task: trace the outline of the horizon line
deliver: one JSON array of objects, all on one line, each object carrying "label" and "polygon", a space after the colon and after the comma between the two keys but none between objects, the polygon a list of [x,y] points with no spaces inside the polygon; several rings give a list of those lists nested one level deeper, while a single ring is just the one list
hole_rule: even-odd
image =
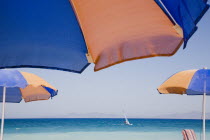
[{"label": "horizon line", "polygon": [[[48,117],[45,117],[41,118],[5,118],[5,120],[8,119],[125,119],[123,118],[118,117],[120,118],[117,117],[113,118],[110,117],[106,118],[98,118],[94,117],[96,118],[92,117],[82,117],[74,118],[68,117],[70,118],[62,117],[64,118],[60,117],[56,118],[57,117],[46,118]],[[168,120],[166,119],[175,120],[203,120],[201,119],[197,119],[183,118],[131,118],[133,117],[127,119],[158,119],[156,120],[160,119],[158,120],[165,119]],[[210,119],[206,119],[206,120],[210,120]]]}]

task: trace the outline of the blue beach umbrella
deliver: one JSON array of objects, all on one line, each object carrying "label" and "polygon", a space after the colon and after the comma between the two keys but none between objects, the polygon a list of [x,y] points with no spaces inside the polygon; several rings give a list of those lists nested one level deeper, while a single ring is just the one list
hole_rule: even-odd
[{"label": "blue beach umbrella", "polygon": [[198,95],[203,95],[203,140],[205,140],[205,123],[206,99],[206,95],[210,95],[210,69],[203,68],[205,69],[193,70],[188,70],[179,72],[173,75],[168,79],[161,85],[158,88],[159,93],[164,94],[177,94]]},{"label": "blue beach umbrella", "polygon": [[6,102],[13,103],[20,103],[23,98],[25,102],[27,102],[41,100],[46,100],[56,95],[58,90],[41,78],[33,74],[25,72],[21,72],[16,70],[0,70],[0,102],[2,102],[2,110],[1,135],[0,140],[3,140],[4,121],[5,109],[5,104]]}]

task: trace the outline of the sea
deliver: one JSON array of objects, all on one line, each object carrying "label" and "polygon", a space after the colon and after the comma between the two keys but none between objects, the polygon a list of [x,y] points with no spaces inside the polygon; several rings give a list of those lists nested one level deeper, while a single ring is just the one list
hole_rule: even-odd
[{"label": "sea", "polygon": [[[202,120],[169,119],[128,119],[134,125],[124,125],[124,118],[113,118],[115,119],[107,118],[81,118],[61,119],[55,118],[57,119],[6,119],[5,122],[4,136],[4,140],[183,140],[182,131],[184,129],[193,129],[196,133],[198,140],[201,138],[202,128]],[[210,120],[206,120],[206,140],[210,139]]]}]

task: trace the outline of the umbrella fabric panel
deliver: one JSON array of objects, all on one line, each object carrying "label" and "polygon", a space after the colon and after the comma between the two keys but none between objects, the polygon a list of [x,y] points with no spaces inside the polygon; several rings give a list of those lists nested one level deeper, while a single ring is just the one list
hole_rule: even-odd
[{"label": "umbrella fabric panel", "polygon": [[[22,98],[22,96],[19,88],[17,87],[9,87],[7,88],[6,89],[6,98],[5,102],[13,103],[17,103],[21,102]],[[0,102],[4,101],[3,100],[3,87],[0,87]]]},{"label": "umbrella fabric panel", "polygon": [[34,67],[43,68],[56,69],[75,72],[80,73],[89,65],[85,55],[87,51],[84,39],[80,28],[76,18],[73,10],[68,0],[37,0],[33,1],[23,0],[19,1],[15,0],[0,0],[0,49],[1,47],[0,56],[0,68],[21,67]]},{"label": "umbrella fabric panel", "polygon": [[159,93],[164,94],[171,94],[169,93],[178,94],[186,94],[186,90],[187,90],[189,85],[191,81],[193,76],[197,70],[189,70],[185,71],[179,72],[173,75],[161,85],[158,88]]},{"label": "umbrella fabric panel", "polygon": [[190,95],[203,95],[204,91],[207,95],[210,95],[210,86],[207,85],[210,85],[210,70],[202,69],[197,71],[196,71],[193,77],[192,78],[192,79],[187,90],[187,94]]},{"label": "umbrella fabric panel", "polygon": [[19,87],[23,88],[27,86],[27,82],[19,71],[15,70],[0,70],[0,86],[9,87]]},{"label": "umbrella fabric panel", "polygon": [[87,45],[89,54],[91,55],[95,64],[95,71],[108,67],[112,65],[126,61],[135,59],[151,57],[156,56],[170,56],[174,54],[180,46],[182,42],[182,36],[177,33],[173,27],[174,26],[158,5],[152,0],[134,0],[130,1],[126,0],[107,0],[103,1],[89,0],[70,0],[74,8],[81,27],[83,31]]},{"label": "umbrella fabric panel", "polygon": [[57,91],[57,89],[55,88],[43,79],[36,75],[31,73],[24,72],[20,72],[26,80],[29,86],[30,85],[34,85],[32,86],[37,87],[41,85],[42,86],[48,87],[49,88],[55,91]]},{"label": "umbrella fabric panel", "polygon": [[[209,5],[205,1],[201,0],[161,0],[167,9],[176,21],[182,28],[183,29],[185,45],[189,39],[196,30],[197,29],[196,25],[208,9],[209,7]],[[161,3],[160,4],[160,0],[155,0],[159,5],[164,10],[166,14],[168,14]]]},{"label": "umbrella fabric panel", "polygon": [[38,86],[28,85],[27,87],[23,89],[21,87],[20,90],[22,95],[22,99],[23,98],[25,102],[28,102],[40,100],[48,100],[51,96],[51,95],[44,87],[40,86]]},{"label": "umbrella fabric panel", "polygon": [[46,100],[53,96],[57,95],[58,90],[51,85],[43,79],[38,76],[34,74],[25,72],[21,72],[21,73],[26,80],[28,84],[28,86],[27,87],[23,89],[21,87],[21,90],[22,96],[25,102],[27,102],[39,100]]}]

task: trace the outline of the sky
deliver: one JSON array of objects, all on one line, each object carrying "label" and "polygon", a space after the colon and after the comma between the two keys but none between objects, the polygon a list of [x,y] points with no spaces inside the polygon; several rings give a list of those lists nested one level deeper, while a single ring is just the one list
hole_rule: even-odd
[{"label": "sky", "polygon": [[[123,117],[122,110],[125,110],[127,117],[150,118],[163,117],[169,117],[179,113],[181,117],[190,118],[192,114],[200,114],[202,107],[202,96],[170,95],[160,95],[157,91],[157,87],[162,84],[165,80],[173,74],[180,71],[192,69],[200,69],[204,67],[210,68],[210,12],[209,10],[198,24],[198,29],[195,34],[191,37],[185,50],[181,47],[175,55],[171,57],[159,57],[136,60],[122,63],[94,73],[94,64],[92,64],[81,74],[54,70],[23,68],[17,70],[33,73],[43,78],[59,90],[58,95],[53,98],[52,100],[38,101],[27,103],[23,101],[19,104],[11,103],[6,103],[6,118],[60,118],[92,116],[99,114],[104,114],[108,116],[116,116]],[[210,118],[210,96],[207,99],[207,117]]]}]

